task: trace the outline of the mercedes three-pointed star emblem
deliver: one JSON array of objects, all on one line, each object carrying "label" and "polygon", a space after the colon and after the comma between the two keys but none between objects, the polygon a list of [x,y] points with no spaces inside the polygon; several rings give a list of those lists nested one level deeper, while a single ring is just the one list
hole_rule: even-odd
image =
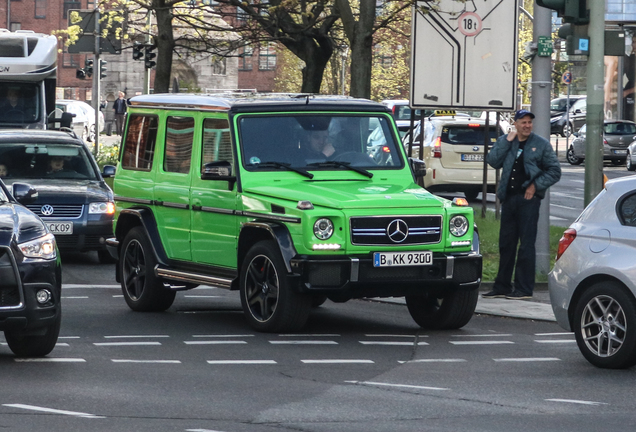
[{"label": "mercedes three-pointed star emblem", "polygon": [[396,243],[400,243],[404,241],[408,236],[408,225],[403,220],[399,219],[395,219],[388,224],[386,231],[387,235],[392,242]]}]

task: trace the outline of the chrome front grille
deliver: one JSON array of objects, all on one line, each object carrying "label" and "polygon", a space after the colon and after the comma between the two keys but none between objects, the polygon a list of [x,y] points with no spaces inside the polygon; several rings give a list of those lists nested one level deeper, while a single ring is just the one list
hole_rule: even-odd
[{"label": "chrome front grille", "polygon": [[39,204],[37,205],[28,205],[27,208],[43,219],[75,218],[81,217],[84,205],[80,204],[67,205],[63,204]]},{"label": "chrome front grille", "polygon": [[393,246],[404,245],[427,244],[439,243],[441,239],[442,225],[442,217],[439,215],[430,215],[428,216],[392,216],[370,217],[354,217],[350,219],[351,233],[351,242],[355,245],[389,245]]}]

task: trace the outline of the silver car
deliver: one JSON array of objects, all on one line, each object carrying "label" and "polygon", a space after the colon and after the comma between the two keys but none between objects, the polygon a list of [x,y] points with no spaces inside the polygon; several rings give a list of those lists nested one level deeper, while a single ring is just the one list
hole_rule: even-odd
[{"label": "silver car", "polygon": [[[603,160],[609,160],[615,165],[619,165],[625,163],[629,144],[636,139],[636,123],[624,120],[605,120],[603,127]],[[579,165],[584,161],[585,157],[586,135],[587,129],[586,125],[583,125],[572,142],[567,152],[566,157],[569,163],[573,165]]]},{"label": "silver car", "polygon": [[626,368],[636,364],[636,259],[636,177],[629,176],[607,182],[604,189],[586,208],[577,219],[564,233],[559,243],[556,263],[548,278],[551,303],[558,324],[565,329],[574,332],[577,344],[584,357],[595,366],[603,368]]}]

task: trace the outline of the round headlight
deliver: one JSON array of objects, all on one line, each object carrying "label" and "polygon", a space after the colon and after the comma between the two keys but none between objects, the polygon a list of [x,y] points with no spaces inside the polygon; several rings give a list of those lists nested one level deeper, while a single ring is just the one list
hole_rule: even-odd
[{"label": "round headlight", "polygon": [[468,221],[466,217],[462,215],[455,215],[450,220],[450,231],[453,236],[460,237],[464,235],[468,232]]},{"label": "round headlight", "polygon": [[334,226],[331,220],[327,218],[321,218],[316,221],[314,225],[314,233],[317,238],[321,240],[326,240],[330,238],[333,234],[334,230]]}]

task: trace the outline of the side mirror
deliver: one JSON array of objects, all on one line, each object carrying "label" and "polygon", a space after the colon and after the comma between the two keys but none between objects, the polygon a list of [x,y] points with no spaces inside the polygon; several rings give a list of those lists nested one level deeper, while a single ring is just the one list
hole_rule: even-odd
[{"label": "side mirror", "polygon": [[577,132],[573,132],[572,135],[576,137],[579,137],[579,133]]},{"label": "side mirror", "polygon": [[409,163],[413,174],[416,179],[420,177],[424,177],[426,174],[426,166],[425,162],[420,159],[410,157],[409,159]]},{"label": "side mirror", "polygon": [[201,177],[202,180],[227,181],[229,182],[229,190],[233,190],[233,186],[236,181],[236,177],[232,175],[232,164],[228,161],[217,161],[211,162],[205,164],[202,170]]},{"label": "side mirror", "polygon": [[116,171],[116,167],[111,165],[105,165],[103,168],[102,177],[106,178],[115,176]]},{"label": "side mirror", "polygon": [[30,185],[25,183],[14,183],[12,186],[12,194],[16,201],[23,205],[27,205],[32,203],[36,201],[38,197],[38,191]]},{"label": "side mirror", "polygon": [[573,112],[576,114],[578,114],[582,113],[581,109],[577,109]]}]

